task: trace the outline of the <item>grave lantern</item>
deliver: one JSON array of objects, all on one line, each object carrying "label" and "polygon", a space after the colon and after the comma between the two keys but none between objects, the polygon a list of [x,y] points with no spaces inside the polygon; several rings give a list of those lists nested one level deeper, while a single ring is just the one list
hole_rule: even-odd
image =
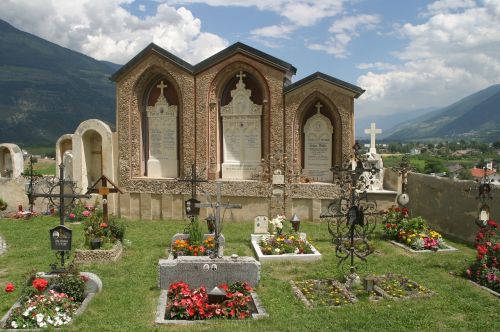
[{"label": "grave lantern", "polygon": [[200,208],[196,205],[200,203],[200,201],[192,197],[192,198],[189,199],[185,201],[185,207],[186,215],[190,217],[194,217],[198,216],[200,212]]},{"label": "grave lantern", "polygon": [[294,213],[290,220],[290,221],[295,232],[298,232],[300,228],[300,220],[296,213]]},{"label": "grave lantern", "polygon": [[216,286],[208,293],[208,303],[211,304],[219,304],[223,302],[226,298],[226,292],[222,289],[221,289]]}]

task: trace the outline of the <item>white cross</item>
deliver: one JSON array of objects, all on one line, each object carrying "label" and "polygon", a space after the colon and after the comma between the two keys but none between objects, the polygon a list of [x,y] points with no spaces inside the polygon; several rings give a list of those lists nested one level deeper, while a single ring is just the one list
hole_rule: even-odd
[{"label": "white cross", "polygon": [[370,136],[370,153],[372,153],[376,154],[376,144],[375,146],[376,138],[376,134],[381,134],[382,132],[382,130],[380,129],[376,129],[376,125],[375,123],[371,123],[371,127],[369,129],[365,129],[364,132],[365,134],[369,134]]},{"label": "white cross", "polygon": [[237,76],[240,80],[241,82],[243,78],[246,77],[246,73],[245,75],[241,70],[239,73],[239,74],[236,75],[236,78]]},{"label": "white cross", "polygon": [[324,106],[318,101],[316,105],[315,106],[317,110],[317,113],[320,113],[320,109]]},{"label": "white cross", "polygon": [[161,89],[161,91],[160,95],[163,96],[164,92],[163,91],[165,87],[166,89],[167,85],[163,83],[163,81],[161,81],[161,83],[158,85],[156,86]]}]

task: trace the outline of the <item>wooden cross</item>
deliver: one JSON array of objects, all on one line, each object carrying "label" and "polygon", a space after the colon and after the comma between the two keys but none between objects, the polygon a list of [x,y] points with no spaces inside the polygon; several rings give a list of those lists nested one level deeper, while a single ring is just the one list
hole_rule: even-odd
[{"label": "wooden cross", "polygon": [[316,110],[317,108],[317,113],[320,113],[320,109],[324,106],[318,101],[316,105],[315,106]]},{"label": "wooden cross", "polygon": [[[108,178],[103,174],[92,186],[88,187],[87,194],[93,193],[97,193],[102,196],[103,212],[103,222],[107,224],[109,219],[108,216],[108,212],[107,195],[111,193],[119,193],[123,194],[123,192]],[[112,187],[108,187],[108,182],[110,183]],[[98,188],[97,186],[100,182],[101,186]]]},{"label": "wooden cross", "polygon": [[158,89],[159,87],[161,91],[160,94],[160,95],[164,95],[164,91],[163,91],[165,87],[166,89],[167,85],[163,83],[163,79],[158,86],[157,84]]},{"label": "wooden cross", "polygon": [[228,203],[224,204],[222,202],[222,194],[221,196],[222,182],[217,180],[216,185],[216,189],[217,201],[214,203],[207,203],[195,204],[196,207],[201,208],[215,208],[215,232],[214,236],[215,244],[215,252],[217,256],[219,252],[219,242],[221,227],[221,208],[228,209],[234,209],[232,208],[240,209],[242,208],[241,204],[232,204]]},{"label": "wooden cross", "polygon": [[364,133],[366,134],[370,134],[370,153],[375,153],[376,155],[376,147],[375,142],[376,134],[381,134],[382,132],[382,130],[380,129],[376,129],[376,125],[375,123],[371,123],[371,127],[369,129],[365,129]]},{"label": "wooden cross", "polygon": [[192,198],[195,198],[196,194],[197,187],[197,183],[205,182],[209,182],[206,180],[204,180],[197,177],[196,170],[196,166],[197,165],[193,164],[191,166],[191,178],[187,179],[177,180],[180,182],[190,182],[191,184],[191,194]]}]

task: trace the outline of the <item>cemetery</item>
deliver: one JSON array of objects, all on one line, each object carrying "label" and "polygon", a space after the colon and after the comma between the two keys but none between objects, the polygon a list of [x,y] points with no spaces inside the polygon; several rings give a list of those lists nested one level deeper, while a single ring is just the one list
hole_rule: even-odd
[{"label": "cemetery", "polygon": [[500,195],[486,175],[479,181],[453,184],[415,174],[404,156],[397,167],[385,168],[374,143],[380,131],[373,122],[366,132],[371,135],[370,149],[365,153],[354,139],[354,102],[365,90],[320,72],[293,83],[290,79],[296,67],[238,42],[194,67],[152,43],[111,77],[117,88],[116,130],[98,119],[84,120],[72,134],[63,134],[56,143],[57,176],[42,176],[33,171],[33,158],[23,160],[21,149],[13,144],[0,144],[0,197],[7,210],[0,217],[0,329],[61,327],[65,330],[143,331],[176,329],[181,330],[257,331],[354,330],[499,330],[500,242],[498,226]]}]

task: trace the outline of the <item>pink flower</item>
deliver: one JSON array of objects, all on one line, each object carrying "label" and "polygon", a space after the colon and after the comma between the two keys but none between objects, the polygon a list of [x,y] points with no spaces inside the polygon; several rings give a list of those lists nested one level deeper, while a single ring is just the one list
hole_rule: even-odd
[{"label": "pink flower", "polygon": [[490,219],[491,220],[488,220],[487,224],[493,228],[497,228],[498,226],[498,225],[494,220]]},{"label": "pink flower", "polygon": [[86,210],[82,212],[82,215],[85,217],[89,217],[91,213],[89,212],[91,211]]},{"label": "pink flower", "polygon": [[70,213],[69,215],[69,219],[73,220],[74,218],[75,220],[75,216],[76,217],[74,213]]}]

